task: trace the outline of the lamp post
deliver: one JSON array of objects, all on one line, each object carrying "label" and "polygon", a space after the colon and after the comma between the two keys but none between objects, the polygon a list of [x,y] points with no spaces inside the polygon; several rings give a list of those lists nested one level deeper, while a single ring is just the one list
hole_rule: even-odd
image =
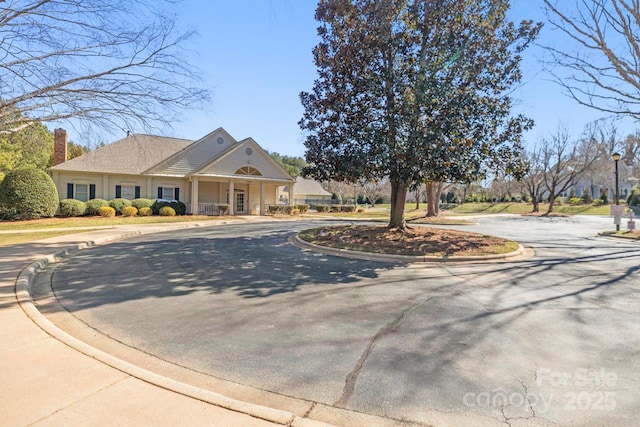
[{"label": "lamp post", "polygon": [[[619,206],[619,175],[618,162],[620,159],[620,154],[616,152],[612,156],[613,159],[615,163],[615,204]],[[616,224],[616,231],[620,231],[620,223]]]}]

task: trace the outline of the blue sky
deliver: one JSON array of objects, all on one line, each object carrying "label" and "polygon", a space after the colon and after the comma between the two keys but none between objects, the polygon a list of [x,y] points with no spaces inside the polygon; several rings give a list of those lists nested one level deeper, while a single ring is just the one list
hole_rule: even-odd
[{"label": "blue sky", "polygon": [[[302,156],[304,152],[303,136],[297,124],[302,114],[298,93],[311,89],[316,74],[311,51],[318,41],[314,16],[316,2],[308,0],[214,0],[205,2],[197,0],[186,0],[180,5],[182,23],[195,29],[200,35],[191,46],[195,56],[193,62],[202,72],[202,79],[213,94],[211,108],[201,112],[187,112],[183,123],[175,123],[173,136],[198,139],[221,125],[237,139],[251,136],[266,149],[284,154]],[[534,46],[523,54],[524,85],[514,93],[519,100],[515,111],[532,117],[536,122],[536,127],[526,135],[525,140],[530,144],[556,130],[562,122],[575,137],[579,136],[585,124],[604,115],[599,112],[581,107],[563,94],[560,87],[552,82],[539,61],[544,56],[544,50]],[[545,21],[541,0],[514,0],[510,14],[513,20],[530,19]],[[543,29],[539,43],[554,43],[557,36],[549,27]],[[631,132],[633,128],[627,125],[626,131]]]}]

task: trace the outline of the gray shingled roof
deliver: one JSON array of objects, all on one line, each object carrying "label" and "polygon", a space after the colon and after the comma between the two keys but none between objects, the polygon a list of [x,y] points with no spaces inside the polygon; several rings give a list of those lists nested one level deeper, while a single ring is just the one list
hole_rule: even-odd
[{"label": "gray shingled roof", "polygon": [[314,195],[331,196],[331,193],[323,189],[320,183],[314,180],[302,178],[301,176],[298,176],[294,185],[294,194]]},{"label": "gray shingled roof", "polygon": [[58,165],[49,169],[53,171],[69,171],[124,174],[140,174],[190,145],[193,141],[182,139],[139,134],[135,134]]}]

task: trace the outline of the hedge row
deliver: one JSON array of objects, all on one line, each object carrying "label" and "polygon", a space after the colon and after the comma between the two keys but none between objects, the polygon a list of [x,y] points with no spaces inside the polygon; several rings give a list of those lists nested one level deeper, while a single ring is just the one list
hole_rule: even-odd
[{"label": "hedge row", "polygon": [[186,215],[186,204],[179,202],[157,201],[153,199],[148,199],[142,198],[131,200],[117,198],[109,201],[102,199],[94,199],[84,202],[74,199],[64,199],[59,202],[58,209],[58,214],[65,217],[90,216],[104,216],[108,217],[117,215],[130,216],[139,216],[162,215],[162,209],[167,206],[172,211],[164,210],[165,215]]},{"label": "hedge row", "polygon": [[352,213],[356,211],[356,205],[337,205],[319,204],[317,205],[312,205],[311,208],[316,210],[317,212],[322,213],[332,212],[333,213],[341,212],[348,213]]},{"label": "hedge row", "polygon": [[270,215],[282,214],[289,215],[296,215],[300,213],[305,213],[309,210],[310,206],[306,204],[302,204],[298,205],[268,205],[267,210]]}]

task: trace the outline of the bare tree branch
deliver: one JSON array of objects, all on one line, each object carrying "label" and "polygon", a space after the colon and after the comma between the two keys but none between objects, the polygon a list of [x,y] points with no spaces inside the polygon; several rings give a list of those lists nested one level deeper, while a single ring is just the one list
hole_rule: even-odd
[{"label": "bare tree branch", "polygon": [[560,48],[546,47],[552,56],[554,64],[559,65],[567,74],[552,71],[554,78],[566,91],[568,95],[581,104],[604,112],[629,116],[640,119],[640,40],[640,3],[636,0],[576,0],[574,14],[567,11],[566,2],[561,2],[564,8],[560,8],[558,0],[544,0],[549,22],[575,44],[575,48]]},{"label": "bare tree branch", "polygon": [[177,18],[171,11],[173,1],[77,0],[53,0],[21,1],[15,0],[2,4],[0,11],[0,132],[15,131],[34,121],[48,122],[76,118],[90,125],[108,129],[131,129],[158,130],[170,127],[184,109],[197,108],[210,98],[208,92],[200,87],[197,71],[188,63],[185,46],[194,35],[194,31],[183,31],[177,27]]}]

